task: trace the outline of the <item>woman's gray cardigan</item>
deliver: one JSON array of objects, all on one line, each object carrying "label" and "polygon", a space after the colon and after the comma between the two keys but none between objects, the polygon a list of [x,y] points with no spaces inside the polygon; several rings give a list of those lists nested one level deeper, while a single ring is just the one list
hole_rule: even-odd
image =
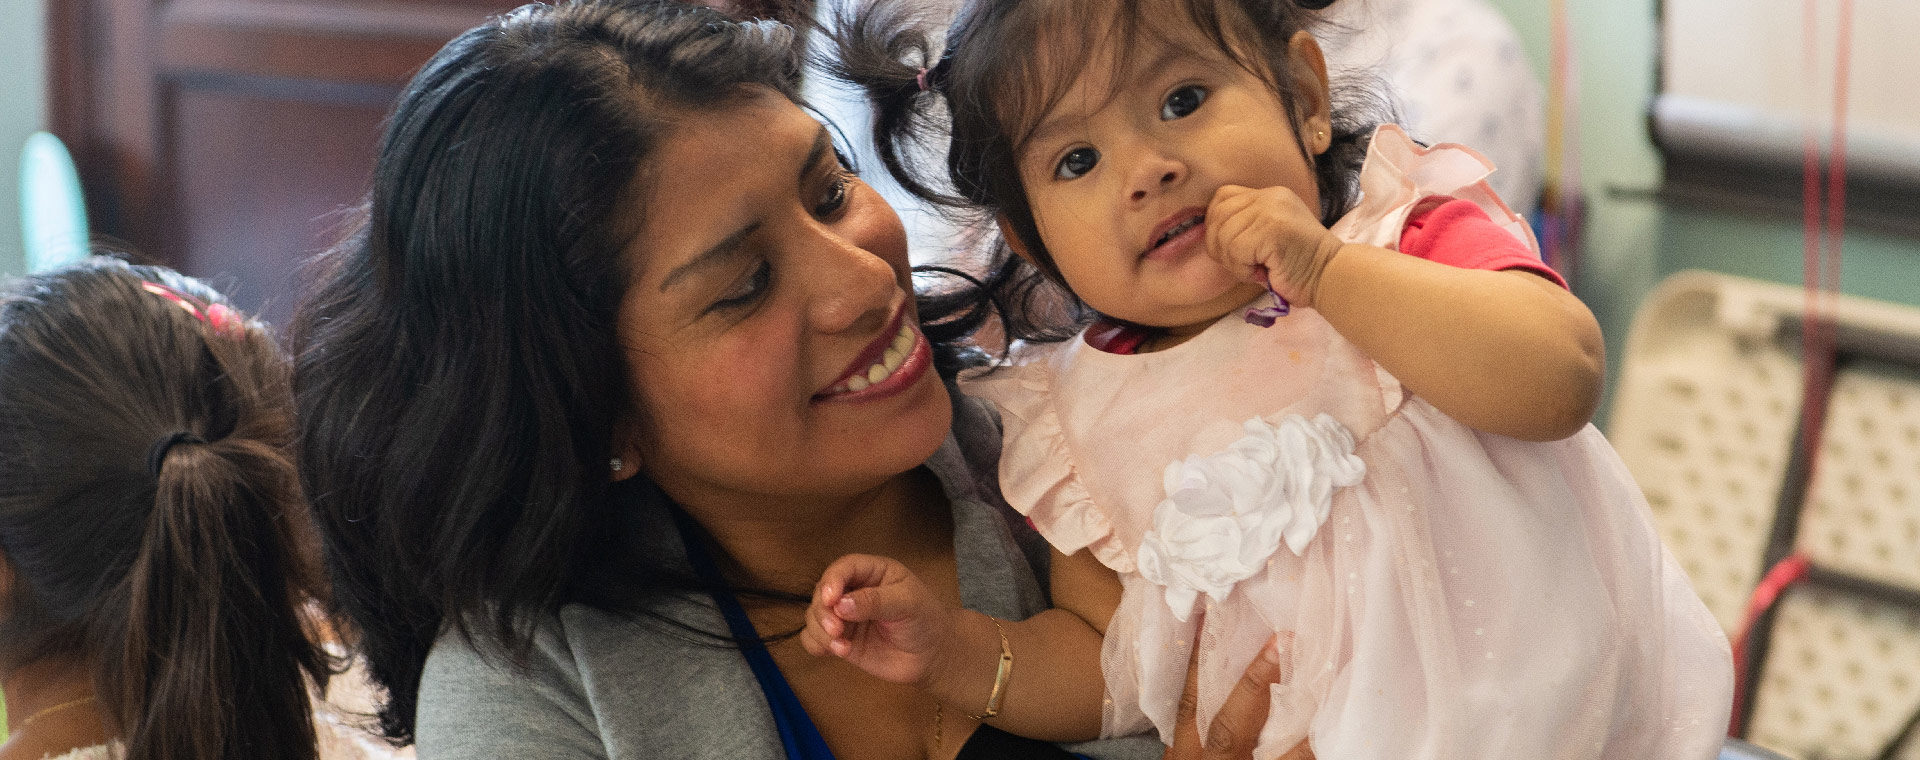
[{"label": "woman's gray cardigan", "polygon": [[[578,605],[568,605],[536,637],[528,668],[516,670],[498,653],[480,654],[455,635],[444,636],[432,649],[422,677],[417,716],[417,753],[422,760],[541,759],[781,760],[783,751],[764,696],[739,651],[688,641],[647,622],[623,618]],[[956,394],[953,433],[927,464],[943,485],[952,506],[957,568],[963,602],[968,608],[1003,619],[1023,619],[1045,608],[1046,546],[1002,500],[997,485],[998,419],[985,403]],[[1072,748],[1102,760],[1158,758],[1164,748],[1150,736],[1088,743]],[[674,600],[660,609],[707,631],[726,630],[709,601]],[[664,514],[644,531],[665,540],[662,551],[684,563],[684,550]]]}]

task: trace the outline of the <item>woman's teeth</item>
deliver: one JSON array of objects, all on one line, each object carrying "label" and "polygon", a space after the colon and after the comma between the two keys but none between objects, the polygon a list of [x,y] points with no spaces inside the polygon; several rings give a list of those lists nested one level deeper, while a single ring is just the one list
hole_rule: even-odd
[{"label": "woman's teeth", "polygon": [[912,325],[904,323],[879,362],[868,367],[864,374],[857,374],[843,384],[831,389],[830,393],[858,392],[885,380],[902,365],[913,349],[916,340]]}]

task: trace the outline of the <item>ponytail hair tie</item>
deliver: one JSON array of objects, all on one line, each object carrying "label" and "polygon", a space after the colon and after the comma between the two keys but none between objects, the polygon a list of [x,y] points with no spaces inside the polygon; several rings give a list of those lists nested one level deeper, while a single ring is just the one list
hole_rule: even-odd
[{"label": "ponytail hair tie", "polygon": [[920,67],[915,77],[919,92],[926,92],[934,89],[939,86],[939,81],[950,67],[954,49],[950,45],[944,51],[940,59],[931,67]]},{"label": "ponytail hair tie", "polygon": [[216,334],[234,338],[245,331],[244,318],[237,312],[222,303],[204,303],[164,285],[148,281],[141,281],[142,289],[173,302],[191,316],[209,326]]},{"label": "ponytail hair tie", "polygon": [[162,467],[171,448],[177,444],[186,443],[203,444],[207,441],[191,431],[182,430],[173,433],[157,441],[150,450],[148,458],[149,472],[156,478],[160,475]]}]

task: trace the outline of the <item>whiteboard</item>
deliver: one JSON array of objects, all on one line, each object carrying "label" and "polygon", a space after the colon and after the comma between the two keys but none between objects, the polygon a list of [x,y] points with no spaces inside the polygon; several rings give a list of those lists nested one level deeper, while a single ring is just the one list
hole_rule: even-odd
[{"label": "whiteboard", "polygon": [[[1840,0],[1816,0],[1817,14],[1809,27],[1803,0],[1661,0],[1661,91],[1653,106],[1653,128],[1663,150],[1759,164],[1797,165],[1801,160],[1805,130],[1810,123],[1823,130],[1833,121]],[[1854,0],[1847,142],[1849,175],[1890,185],[1920,187],[1920,0]],[[1816,52],[1810,68],[1804,51],[1810,36]]]}]

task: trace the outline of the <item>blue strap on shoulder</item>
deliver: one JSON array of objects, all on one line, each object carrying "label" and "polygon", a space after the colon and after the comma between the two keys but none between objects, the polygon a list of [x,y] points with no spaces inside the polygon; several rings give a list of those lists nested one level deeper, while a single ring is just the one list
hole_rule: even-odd
[{"label": "blue strap on shoulder", "polygon": [[833,760],[834,756],[768,652],[737,599],[728,591],[716,565],[706,551],[689,517],[675,508],[672,513],[695,573],[712,589],[711,593],[767,700],[788,760]]}]

